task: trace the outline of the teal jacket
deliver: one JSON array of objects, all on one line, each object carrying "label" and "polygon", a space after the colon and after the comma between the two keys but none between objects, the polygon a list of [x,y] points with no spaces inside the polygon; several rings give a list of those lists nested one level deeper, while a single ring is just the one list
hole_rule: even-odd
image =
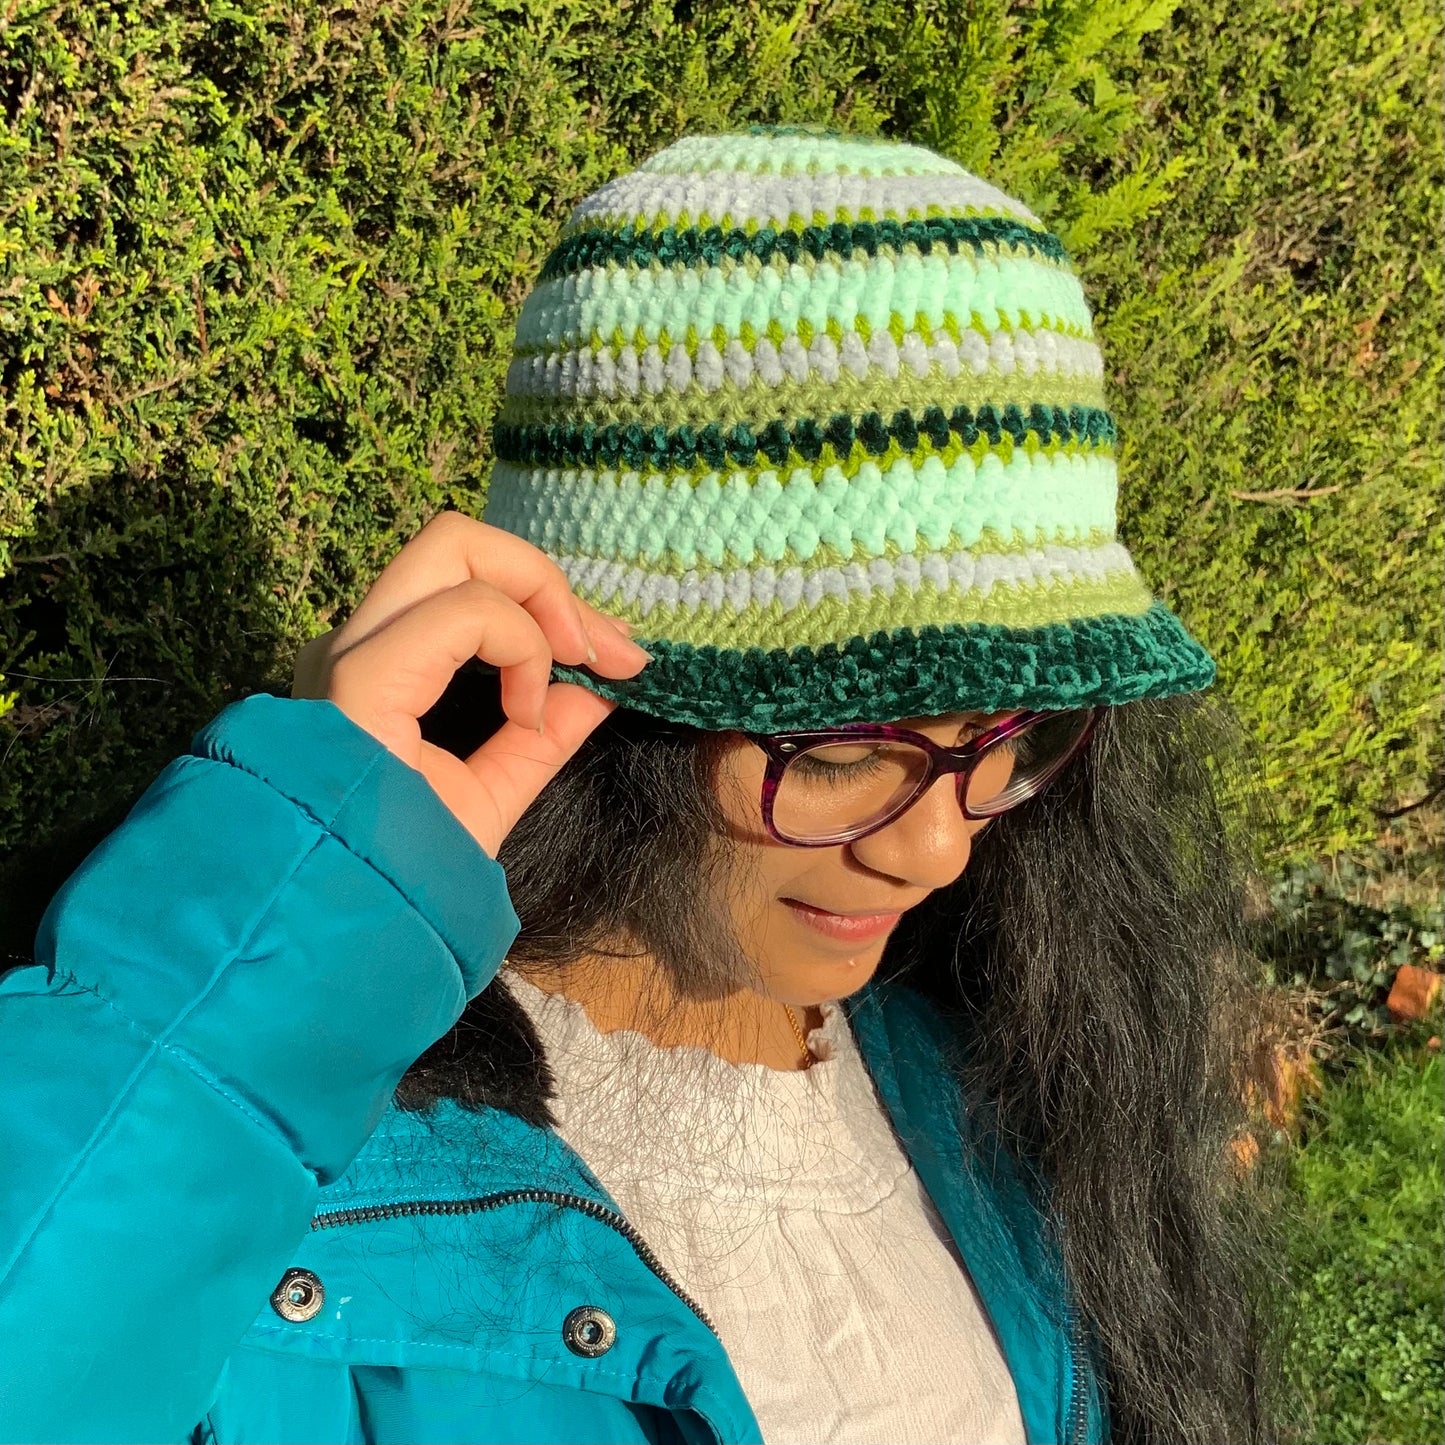
[{"label": "teal jacket", "polygon": [[[494,977],[519,928],[500,866],[478,847],[421,778],[328,703],[261,696],[229,708],[168,768],[58,894],[41,925],[35,962],[0,978],[0,1440],[196,1442],[758,1442],[759,1427],[720,1340],[576,1154],[553,1131],[506,1108],[398,1110],[392,1098],[401,1075]],[[941,1061],[955,1034],[916,993],[875,985],[850,1002],[850,1020],[885,1107],[965,1260],[1012,1369],[1029,1441],[1084,1445],[1107,1437],[1098,1375],[1029,1190],[1003,1153],[986,1146]]]}]

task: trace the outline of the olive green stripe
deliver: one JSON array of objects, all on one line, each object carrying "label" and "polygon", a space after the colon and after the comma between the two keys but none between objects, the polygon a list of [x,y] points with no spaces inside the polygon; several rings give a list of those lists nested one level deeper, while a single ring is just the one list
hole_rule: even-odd
[{"label": "olive green stripe", "polygon": [[1057,236],[1013,218],[980,216],[964,217],[935,216],[917,220],[843,221],[794,229],[769,226],[760,228],[684,227],[641,228],[630,224],[618,228],[600,227],[567,236],[550,253],[539,276],[546,281],[609,265],[648,267],[655,261],[666,267],[717,266],[725,257],[738,264],[753,256],[765,266],[779,256],[790,264],[807,255],[816,261],[832,256],[848,262],[857,253],[871,258],[884,251],[901,251],[912,245],[925,257],[937,249],[953,255],[966,250],[979,257],[987,246],[1043,257],[1056,263],[1068,263],[1068,254]]},{"label": "olive green stripe", "polygon": [[[927,551],[949,554],[964,552],[976,557],[1020,554],[1051,545],[1063,545],[1082,549],[1099,547],[1116,542],[1116,532],[1098,528],[1082,530],[1063,526],[1027,534],[1019,532],[1007,536],[992,528],[983,529],[977,542],[965,545],[957,533],[952,533],[938,546],[929,543]],[[647,573],[677,578],[715,572],[729,572],[759,565],[757,555],[741,556],[725,548],[720,562],[689,560],[671,548],[655,555],[631,551],[559,551],[545,548],[550,558],[563,565],[570,561],[602,557],[644,565]],[[886,540],[880,552],[859,546],[847,551],[823,541],[805,556],[790,546],[766,564],[779,573],[790,567],[804,567],[809,570],[882,560],[890,562],[923,549],[916,547],[906,549],[894,540]]]},{"label": "olive green stripe", "polygon": [[1105,409],[1104,383],[1098,377],[1042,373],[980,374],[963,369],[958,377],[919,376],[902,364],[896,379],[879,372],[860,378],[843,368],[838,380],[785,381],[772,386],[755,374],[743,388],[727,378],[717,390],[707,391],[694,380],[682,392],[643,393],[635,398],[586,398],[565,394],[512,393],[506,397],[499,419],[512,425],[543,425],[558,417],[578,425],[589,423],[598,426],[636,421],[701,428],[711,421],[725,428],[766,415],[862,414],[904,408],[921,415],[931,404],[949,411],[960,404],[976,411],[984,405],[1027,407],[1035,403],[1057,408],[1078,405],[1097,410]]},{"label": "olive green stripe", "polygon": [[711,608],[653,605],[644,613],[641,606],[575,586],[577,595],[594,606],[637,626],[635,637],[645,647],[653,639],[732,649],[818,647],[904,626],[914,627],[985,624],[1024,628],[1109,614],[1139,615],[1147,611],[1153,599],[1138,573],[1121,573],[1105,581],[1011,586],[996,583],[985,595],[973,589],[945,588],[926,581],[915,590],[895,588],[892,597],[878,593],[845,601],[828,595],[813,605],[783,613],[780,605]]}]

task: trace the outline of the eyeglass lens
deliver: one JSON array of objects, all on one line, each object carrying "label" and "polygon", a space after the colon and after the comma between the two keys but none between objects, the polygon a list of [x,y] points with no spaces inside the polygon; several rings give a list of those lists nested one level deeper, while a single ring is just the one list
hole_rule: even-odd
[{"label": "eyeglass lens", "polygon": [[[809,748],[788,761],[773,801],[773,825],[786,836],[803,842],[831,839],[880,823],[902,811],[917,797],[928,770],[928,753],[912,744],[886,739],[862,738],[855,741],[824,744]],[[966,802],[971,813],[992,815],[1003,812],[1037,793],[1071,757],[1088,723],[1088,712],[1063,712],[1044,716],[1010,738],[994,743],[976,763],[968,778]]]}]

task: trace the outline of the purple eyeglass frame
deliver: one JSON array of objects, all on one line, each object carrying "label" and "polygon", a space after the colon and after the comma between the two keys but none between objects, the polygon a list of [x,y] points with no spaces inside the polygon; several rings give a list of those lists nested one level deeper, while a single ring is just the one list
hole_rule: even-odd
[{"label": "purple eyeglass frame", "polygon": [[[1058,715],[1053,711],[1022,711],[956,748],[945,747],[922,734],[890,724],[857,723],[830,729],[798,730],[774,734],[743,733],[768,755],[761,796],[763,823],[774,840],[793,847],[823,847],[858,841],[894,822],[918,801],[941,775],[957,774],[956,791],[963,816],[975,821],[999,816],[1042,792],[1084,748],[1093,733],[1102,709],[1088,708],[1086,724],[1074,745],[1030,793],[992,811],[972,811],[966,803],[967,781],[985,753],[993,745],[1013,737],[1042,720]],[[922,749],[928,757],[928,768],[914,794],[894,813],[871,825],[824,839],[801,841],[783,835],[773,822],[773,806],[786,766],[806,749],[823,743],[853,741],[861,737],[906,742]]]}]

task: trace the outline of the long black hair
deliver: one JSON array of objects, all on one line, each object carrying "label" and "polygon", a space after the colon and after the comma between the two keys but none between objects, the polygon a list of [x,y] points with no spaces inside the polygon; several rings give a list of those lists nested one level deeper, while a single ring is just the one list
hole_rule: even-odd
[{"label": "long black hair", "polygon": [[[888,941],[878,975],[900,979],[969,1021],[969,1049],[961,1067],[966,1098],[986,1100],[997,1138],[1046,1182],[1045,1217],[1102,1362],[1115,1445],[1242,1445],[1274,1438],[1277,1411],[1294,1415],[1278,1368],[1290,1297],[1277,1246],[1284,1224],[1274,1175],[1239,1168],[1232,1144],[1247,1124],[1242,1097],[1256,1038],[1250,919],[1259,884],[1258,843],[1269,826],[1251,750],[1232,709],[1215,693],[1129,703],[1106,710],[1085,753],[1045,792],[982,831],[962,876],[906,914]],[[522,930],[508,957],[518,965],[561,966],[630,938],[668,969],[683,992],[707,992],[719,960],[718,869],[727,865],[715,779],[722,736],[618,708],[587,740],[510,833],[498,853]],[[465,671],[423,726],[429,738],[464,755],[502,721],[495,677]],[[398,1097],[413,1108],[441,1095],[479,1103],[477,1068],[488,1064],[467,1042],[469,1016],[412,1068]]]}]

